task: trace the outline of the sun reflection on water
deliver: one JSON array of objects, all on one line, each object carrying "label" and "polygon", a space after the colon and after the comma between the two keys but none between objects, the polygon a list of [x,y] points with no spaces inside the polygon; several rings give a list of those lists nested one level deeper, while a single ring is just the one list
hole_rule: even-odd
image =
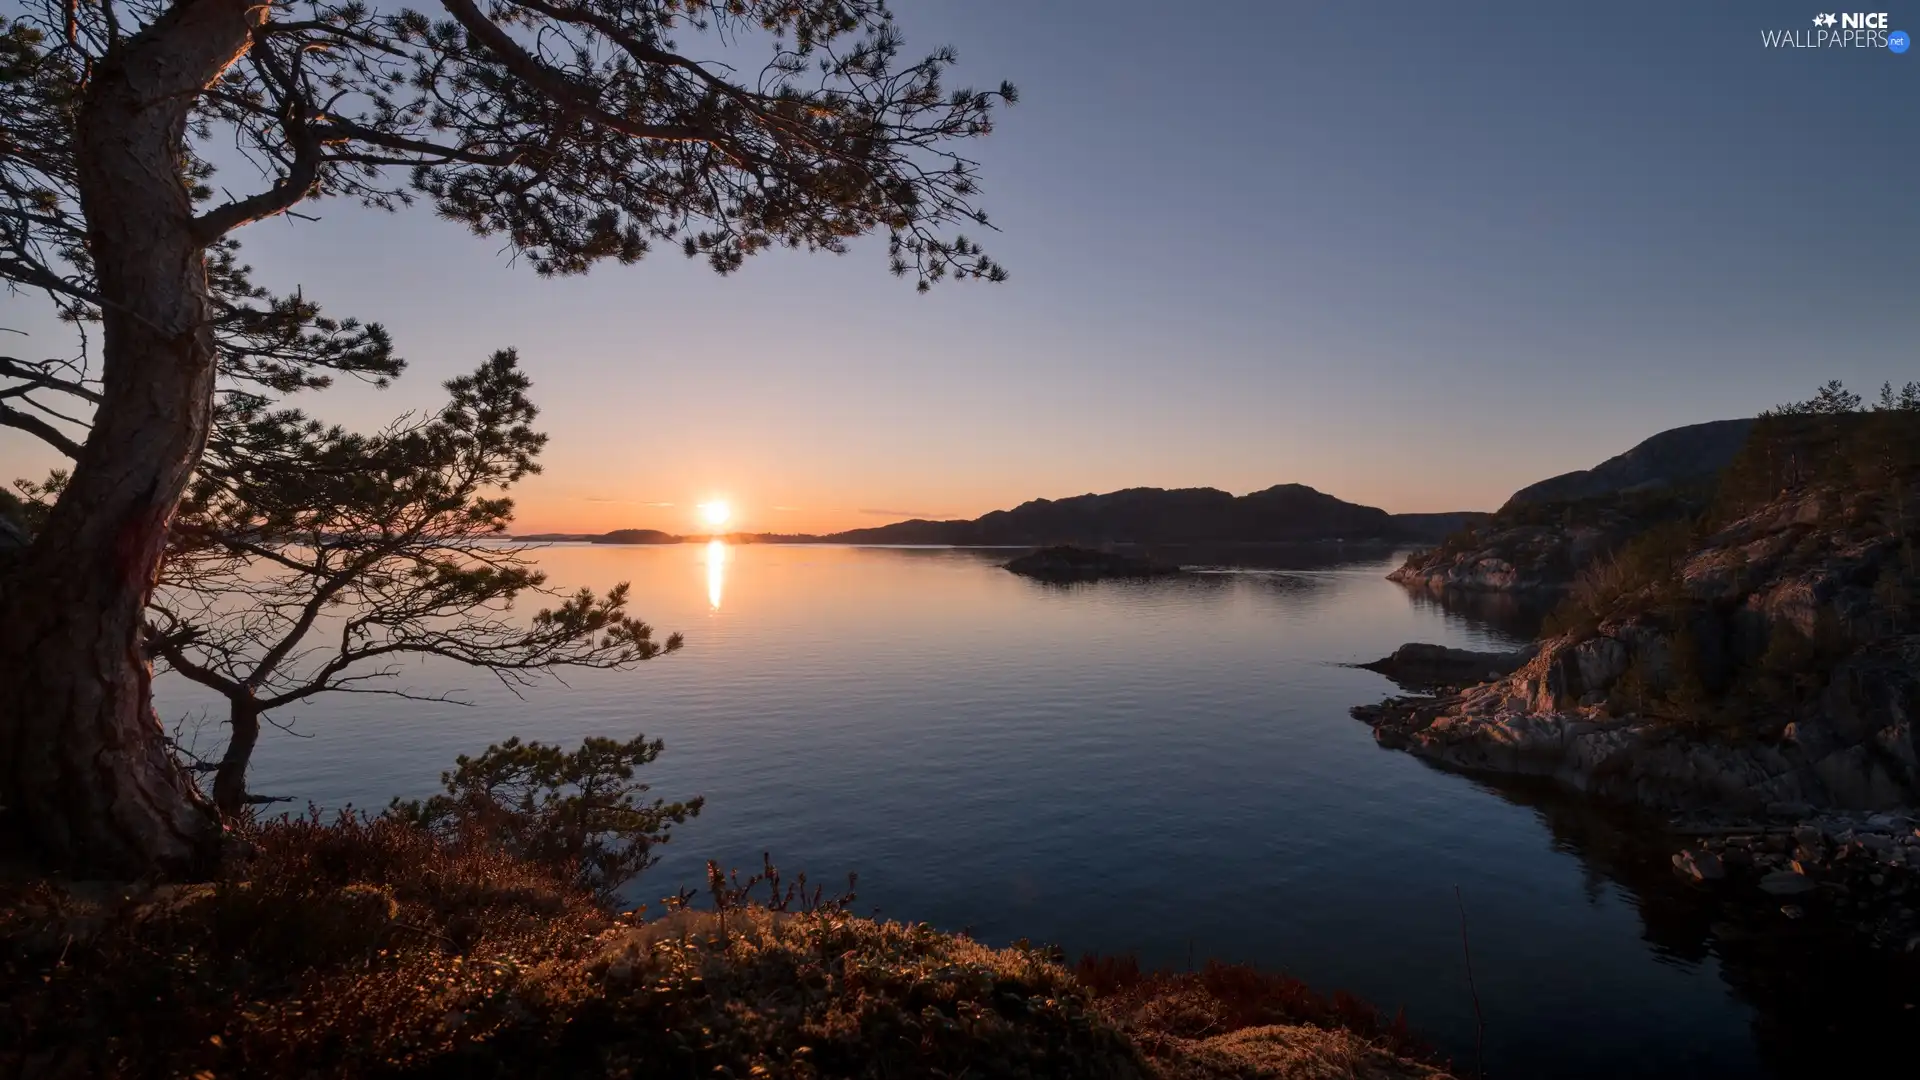
[{"label": "sun reflection on water", "polygon": [[730,556],[729,546],[723,541],[717,539],[709,541],[706,549],[707,585],[708,597],[711,608],[716,611],[720,608],[725,581],[725,565]]}]

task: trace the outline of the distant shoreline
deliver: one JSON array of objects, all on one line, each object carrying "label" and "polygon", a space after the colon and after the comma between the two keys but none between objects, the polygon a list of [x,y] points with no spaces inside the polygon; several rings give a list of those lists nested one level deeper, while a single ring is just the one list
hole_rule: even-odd
[{"label": "distant shoreline", "polygon": [[[677,536],[659,540],[608,540],[601,534],[532,534],[502,537],[506,541],[521,543],[577,543],[607,546],[670,546],[716,542],[794,546],[824,546],[974,550],[1023,550],[1047,546],[1054,541],[1038,541],[1011,543],[910,543],[836,538],[829,536],[788,537],[777,534],[724,534]],[[1194,541],[1173,543],[1128,541],[1078,542],[1085,545],[1104,548],[1201,549],[1217,548],[1254,549],[1340,546],[1392,549],[1416,546],[1401,538],[1312,538],[1308,539]]]},{"label": "distant shoreline", "polygon": [[1162,489],[1145,487],[1056,499],[1037,499],[970,519],[934,520],[920,518],[826,534],[720,533],[686,537],[654,529],[622,529],[600,534],[547,532],[514,538],[524,542],[577,542],[611,544],[663,544],[725,540],[746,543],[978,548],[1035,548],[1063,544],[1084,547],[1190,548],[1195,547],[1433,544],[1492,515],[1471,511],[1393,514],[1379,508],[1346,502],[1302,484],[1284,484],[1238,496],[1213,488]]}]

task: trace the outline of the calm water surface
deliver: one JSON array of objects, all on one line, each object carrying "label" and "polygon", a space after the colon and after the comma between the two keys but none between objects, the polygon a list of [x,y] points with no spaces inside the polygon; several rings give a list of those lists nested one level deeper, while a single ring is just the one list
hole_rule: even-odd
[{"label": "calm water surface", "polygon": [[[660,629],[686,633],[686,651],[626,673],[586,672],[518,699],[476,672],[427,664],[406,672],[411,687],[465,693],[471,707],[341,695],[286,713],[296,735],[268,731],[256,760],[255,790],[333,805],[383,806],[391,796],[427,794],[455,754],[516,734],[569,745],[587,735],[663,737],[668,750],[650,771],[656,794],[709,799],[638,888],[644,900],[701,882],[704,859],[756,869],[761,852],[829,883],[858,870],[860,907],[1006,942],[1019,937],[1175,965],[1210,956],[1280,967],[1322,988],[1346,988],[1390,1010],[1404,1006],[1415,1029],[1470,1066],[1475,1027],[1462,956],[1460,895],[1466,914],[1492,1076],[1726,1076],[1791,1074],[1802,1038],[1775,1033],[1783,1009],[1816,1041],[1829,1020],[1818,966],[1724,955],[1707,929],[1713,918],[1606,822],[1552,794],[1502,793],[1379,747],[1346,709],[1393,691],[1382,677],[1338,665],[1377,658],[1407,640],[1483,648],[1513,644],[1499,622],[1418,601],[1384,579],[1387,555],[1292,560],[1293,569],[1199,574],[1183,580],[1048,587],[1000,571],[1006,552],[765,546],[551,547],[539,557],[559,587],[632,581],[638,612]],[[162,687],[162,715],[193,718],[209,703],[176,681]]]}]

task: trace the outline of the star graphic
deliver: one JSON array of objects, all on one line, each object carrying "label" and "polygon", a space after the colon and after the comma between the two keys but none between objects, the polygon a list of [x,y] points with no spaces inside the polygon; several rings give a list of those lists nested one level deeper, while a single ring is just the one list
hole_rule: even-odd
[{"label": "star graphic", "polygon": [[1829,13],[1821,15],[1825,26],[1830,27],[1834,26],[1838,20],[1834,14]]}]

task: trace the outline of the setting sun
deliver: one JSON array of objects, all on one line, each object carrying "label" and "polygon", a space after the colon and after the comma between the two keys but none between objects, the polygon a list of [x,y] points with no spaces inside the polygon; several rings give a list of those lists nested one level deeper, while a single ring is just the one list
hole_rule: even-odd
[{"label": "setting sun", "polygon": [[711,526],[716,527],[725,525],[731,517],[731,509],[727,502],[717,500],[701,504],[698,507],[702,520]]}]

